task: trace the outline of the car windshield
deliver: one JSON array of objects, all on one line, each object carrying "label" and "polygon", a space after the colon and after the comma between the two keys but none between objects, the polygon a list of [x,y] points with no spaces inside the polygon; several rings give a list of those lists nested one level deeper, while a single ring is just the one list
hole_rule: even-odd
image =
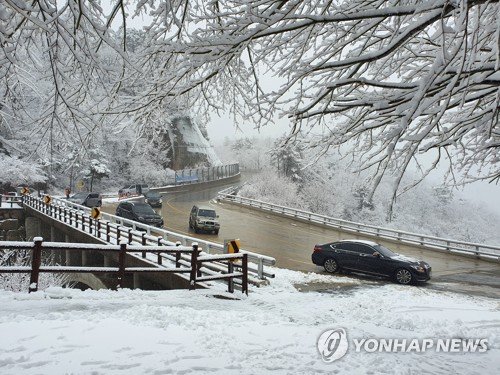
[{"label": "car windshield", "polygon": [[373,247],[379,252],[379,253],[385,257],[392,257],[398,255],[389,249],[381,245],[377,245]]},{"label": "car windshield", "polygon": [[161,195],[157,192],[149,192],[145,194],[146,198],[161,198]]},{"label": "car windshield", "polygon": [[146,214],[150,215],[152,214],[156,214],[156,212],[147,204],[135,204],[133,210],[138,214]]},{"label": "car windshield", "polygon": [[86,197],[88,194],[89,193],[81,192],[79,193],[78,193],[72,196],[71,198],[78,199],[82,199],[86,198]]},{"label": "car windshield", "polygon": [[200,209],[198,213],[198,216],[214,218],[216,217],[216,214],[214,210]]}]

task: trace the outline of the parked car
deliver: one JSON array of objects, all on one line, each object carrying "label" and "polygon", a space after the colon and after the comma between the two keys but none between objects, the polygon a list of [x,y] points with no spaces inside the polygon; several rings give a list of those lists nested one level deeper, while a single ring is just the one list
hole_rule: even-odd
[{"label": "parked car", "polygon": [[132,220],[141,223],[161,228],[164,224],[163,218],[153,210],[149,204],[141,202],[136,202],[129,201],[125,202],[120,202],[116,210],[116,214],[117,216]]},{"label": "parked car", "polygon": [[213,232],[218,235],[220,228],[220,224],[218,221],[218,216],[213,208],[209,207],[194,205],[191,210],[189,220],[189,228],[194,229],[195,233],[202,231]]},{"label": "parked car", "polygon": [[68,201],[81,205],[89,207],[100,207],[102,204],[102,198],[100,194],[99,193],[89,192],[79,192],[68,198]]},{"label": "parked car", "polygon": [[145,194],[145,193],[149,192],[149,186],[146,184],[133,184],[124,187],[118,191],[120,196],[139,195]]},{"label": "parked car", "polygon": [[152,207],[161,208],[162,206],[162,198],[161,194],[155,191],[149,191],[144,194],[145,199],[145,203],[147,203]]},{"label": "parked car", "polygon": [[340,271],[350,271],[379,276],[388,277],[393,279],[400,284],[409,284],[417,281],[424,282],[430,280],[432,271],[429,264],[420,260],[395,253],[382,245],[372,241],[354,240],[343,240],[335,242],[315,245],[312,255],[312,262],[317,265],[323,266],[326,271],[332,273]]}]

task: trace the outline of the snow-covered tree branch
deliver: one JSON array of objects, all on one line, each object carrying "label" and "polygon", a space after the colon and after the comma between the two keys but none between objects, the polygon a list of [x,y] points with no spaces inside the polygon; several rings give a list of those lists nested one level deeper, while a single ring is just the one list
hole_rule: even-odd
[{"label": "snow-covered tree branch", "polygon": [[[196,26],[183,28],[194,32],[182,34],[176,33],[149,62],[157,66],[159,61],[174,61],[181,71],[176,80],[168,79],[164,72],[154,80],[154,87],[174,96],[189,91],[210,106],[230,104],[234,112],[263,125],[278,111],[294,122],[293,137],[301,130],[321,127],[322,136],[308,144],[320,154],[331,147],[346,144],[363,158],[363,168],[374,167],[375,183],[390,169],[397,170],[401,176],[412,163],[421,164],[417,156],[426,153],[433,158],[422,172],[424,176],[440,162],[448,162],[451,173],[462,172],[460,176],[453,174],[454,182],[470,181],[478,178],[498,180],[500,176],[498,165],[500,77],[499,23],[500,10],[498,1],[426,1],[414,0],[372,1],[358,0],[333,2],[313,1],[219,1],[204,9],[199,1],[190,6],[190,19],[197,21]],[[266,90],[262,77],[276,77],[276,85]],[[150,26],[158,35],[166,35],[167,29],[158,23]]]},{"label": "snow-covered tree branch", "polygon": [[[183,110],[195,108],[206,116],[223,109],[260,127],[272,122],[276,114],[291,120],[290,140],[298,138],[310,150],[308,155],[319,155],[339,146],[361,158],[361,168],[372,171],[375,187],[389,171],[396,171],[397,177],[394,192],[405,190],[400,184],[407,168],[416,166],[424,177],[437,165],[447,164],[449,181],[459,183],[481,179],[500,180],[499,157],[500,136],[498,127],[500,92],[500,8],[499,0],[352,0],[324,1],[224,0],[207,2],[203,0],[135,1],[130,11],[124,1],[114,1],[106,12],[96,2],[42,0],[26,3],[5,0],[2,13],[0,80],[4,81],[0,113],[3,126],[13,124],[29,103],[40,110],[29,126],[49,139],[57,131],[85,141],[103,121],[112,122],[126,116],[145,128],[167,109]],[[130,32],[128,11],[135,19],[147,16],[141,33]],[[24,98],[22,111],[16,112],[20,98]],[[301,138],[308,131],[318,136]]]}]

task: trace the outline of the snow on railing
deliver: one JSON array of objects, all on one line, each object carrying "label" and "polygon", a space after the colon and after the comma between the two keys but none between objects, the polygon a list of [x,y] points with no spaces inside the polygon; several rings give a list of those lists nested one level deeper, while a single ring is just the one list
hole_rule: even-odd
[{"label": "snow on railing", "polygon": [[[235,278],[241,279],[240,285],[242,292],[248,295],[248,258],[246,254],[207,255],[200,256],[201,251],[196,243],[189,247],[176,245],[172,246],[138,246],[130,245],[123,241],[118,245],[57,243],[58,242],[43,242],[42,237],[36,237],[33,242],[5,241],[0,241],[0,250],[9,250],[13,251],[26,250],[32,250],[31,264],[27,266],[0,266],[0,273],[30,273],[29,292],[38,291],[39,277],[40,272],[51,273],[97,273],[116,274],[117,278],[115,289],[127,287],[126,273],[173,273],[180,274],[185,273],[189,274],[189,289],[194,290],[197,284],[214,280],[227,280],[228,292],[234,293]],[[118,263],[116,267],[94,265],[90,266],[83,265],[73,266],[57,266],[42,264],[42,252],[55,250],[76,251],[82,252],[93,251],[118,253]],[[150,263],[151,267],[132,267],[126,266],[126,255],[139,252],[156,254],[159,260],[158,264]],[[212,262],[222,262],[226,263],[227,271],[219,272],[207,272],[201,265]],[[160,259],[168,254],[173,254],[175,261],[174,267],[163,267]],[[185,262],[180,259],[183,254],[189,255],[189,262]],[[235,271],[235,261],[241,262],[239,271]]]},{"label": "snow on railing", "polygon": [[20,196],[15,192],[11,192],[7,193],[3,194],[5,195],[0,194],[0,208],[21,208],[22,202],[22,197]]},{"label": "snow on railing", "polygon": [[309,212],[243,197],[236,195],[236,188],[231,187],[218,192],[218,199],[227,201],[259,209],[305,221],[338,229],[342,231],[365,235],[402,242],[408,244],[421,246],[433,250],[439,250],[461,255],[471,256],[487,260],[500,261],[500,247],[488,245],[458,241],[437,237],[369,225],[333,218]]},{"label": "snow on railing", "polygon": [[[225,252],[224,246],[219,244],[165,230],[106,213],[101,213],[99,220],[92,218],[92,209],[70,202],[65,199],[52,198],[50,203],[45,203],[43,199],[25,195],[23,203],[42,213],[85,233],[93,236],[110,244],[118,244],[122,241],[132,244],[147,246],[170,246],[178,244],[186,246],[190,243],[196,242],[204,252],[208,254]],[[264,267],[275,265],[275,259],[270,257],[240,249],[240,253],[247,255],[249,262],[254,263],[248,266],[249,280],[255,284],[262,284],[268,277],[273,278],[274,274],[267,272]],[[222,270],[216,264],[212,264],[213,271],[218,272]]]}]

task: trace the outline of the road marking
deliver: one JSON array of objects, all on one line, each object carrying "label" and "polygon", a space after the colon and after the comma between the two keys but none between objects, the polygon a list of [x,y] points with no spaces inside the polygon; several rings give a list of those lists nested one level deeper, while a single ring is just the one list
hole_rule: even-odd
[{"label": "road marking", "polygon": [[169,203],[174,199],[176,198],[174,197],[171,198],[166,201],[167,206],[171,208],[173,210],[179,213],[181,213],[185,214],[185,212],[178,209]]},{"label": "road marking", "polygon": [[292,261],[292,262],[305,264],[309,265],[313,265],[313,263],[311,262],[304,262],[302,261],[289,259],[288,261]]}]

